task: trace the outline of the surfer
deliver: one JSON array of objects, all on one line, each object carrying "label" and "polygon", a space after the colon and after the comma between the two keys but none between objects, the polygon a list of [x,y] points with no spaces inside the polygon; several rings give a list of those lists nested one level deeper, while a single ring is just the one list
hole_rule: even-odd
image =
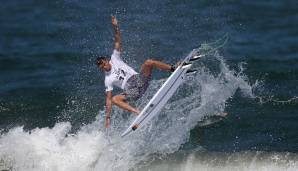
[{"label": "surfer", "polygon": [[[147,59],[142,65],[139,73],[132,68],[124,62],[120,56],[121,52],[121,42],[120,31],[117,19],[112,15],[112,25],[114,29],[115,35],[114,49],[110,59],[106,56],[101,56],[96,59],[96,64],[99,69],[103,70],[105,74],[105,78],[106,104],[106,121],[105,125],[107,129],[110,124],[110,117],[112,104],[114,104],[137,115],[141,112],[138,109],[130,105],[128,101],[135,101],[142,96],[145,92],[148,86],[152,71],[155,68],[170,72],[175,70],[175,66],[172,66],[163,62],[151,59]],[[112,96],[112,91],[115,86],[120,88],[125,91],[119,95]]]}]

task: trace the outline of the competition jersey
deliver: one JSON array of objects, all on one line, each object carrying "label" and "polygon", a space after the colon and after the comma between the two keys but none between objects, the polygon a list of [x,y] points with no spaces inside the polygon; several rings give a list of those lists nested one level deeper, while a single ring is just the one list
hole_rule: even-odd
[{"label": "competition jersey", "polygon": [[114,89],[113,88],[114,86],[124,89],[126,83],[129,78],[133,75],[138,74],[134,69],[129,66],[122,60],[120,56],[120,52],[115,49],[112,54],[111,59],[109,62],[111,65],[111,69],[109,72],[105,72],[105,83],[106,91],[110,91]]}]

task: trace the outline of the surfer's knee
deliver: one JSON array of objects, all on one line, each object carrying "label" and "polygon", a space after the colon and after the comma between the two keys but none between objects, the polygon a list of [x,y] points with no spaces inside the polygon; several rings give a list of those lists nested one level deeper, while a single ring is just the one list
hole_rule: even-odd
[{"label": "surfer's knee", "polygon": [[119,96],[117,95],[115,96],[113,96],[112,99],[112,103],[117,104],[123,99]]},{"label": "surfer's knee", "polygon": [[144,63],[145,66],[152,67],[153,66],[155,61],[151,59],[147,59]]},{"label": "surfer's knee", "polygon": [[145,76],[147,77],[150,76],[155,63],[155,60],[149,59],[147,59],[143,64],[141,68],[141,73]]}]

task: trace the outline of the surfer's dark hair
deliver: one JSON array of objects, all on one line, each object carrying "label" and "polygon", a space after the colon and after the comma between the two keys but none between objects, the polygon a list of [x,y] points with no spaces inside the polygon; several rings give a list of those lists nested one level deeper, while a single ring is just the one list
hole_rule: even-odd
[{"label": "surfer's dark hair", "polygon": [[105,56],[104,55],[97,57],[96,62],[97,67],[98,66],[104,62],[102,61],[106,61],[109,59]]}]

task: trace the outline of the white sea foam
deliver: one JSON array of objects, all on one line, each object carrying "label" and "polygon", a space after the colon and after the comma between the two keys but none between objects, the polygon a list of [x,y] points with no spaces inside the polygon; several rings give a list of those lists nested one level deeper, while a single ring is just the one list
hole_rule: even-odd
[{"label": "white sea foam", "polygon": [[[177,154],[175,156],[167,158],[166,160],[158,160],[152,163],[148,166],[146,166],[140,169],[141,170],[160,171],[158,170],[185,171],[197,171],[201,170],[205,171],[229,171],[233,170],[250,171],[294,171],[298,169],[298,154],[288,153],[265,152],[255,151],[256,152],[246,151],[248,152],[228,153],[217,153],[211,152],[207,153],[201,152],[192,153],[186,156]],[[177,160],[177,156],[179,156],[179,160]]]},{"label": "white sea foam", "polygon": [[[128,115],[117,107],[113,108],[111,129],[107,131],[103,128],[104,123],[103,119],[104,111],[100,112],[101,117],[97,118],[96,121],[83,127],[74,134],[70,134],[71,125],[66,122],[57,123],[53,128],[37,128],[29,132],[20,127],[12,129],[7,133],[1,136],[0,141],[0,165],[3,169],[24,170],[52,170],[59,171],[80,170],[84,171],[95,170],[125,170],[142,168],[145,165],[150,164],[154,156],[163,156],[177,152],[181,145],[188,141],[190,132],[203,117],[208,116],[221,114],[225,109],[226,101],[233,96],[239,88],[245,96],[253,97],[252,86],[248,84],[247,79],[242,72],[237,73],[229,68],[221,56],[215,50],[208,52],[206,59],[202,59],[201,63],[195,66],[199,71],[195,76],[191,76],[164,108],[161,113],[145,126],[133,134],[121,139],[120,135],[124,129],[135,117],[131,115]],[[152,80],[148,90],[140,102],[138,102],[140,106],[144,105],[158,88],[165,79],[160,80]],[[209,63],[209,57],[217,69],[216,73],[210,70],[208,65],[204,64],[204,60]],[[202,48],[207,51],[213,47],[206,44]],[[187,162],[184,167],[193,168]]]}]

